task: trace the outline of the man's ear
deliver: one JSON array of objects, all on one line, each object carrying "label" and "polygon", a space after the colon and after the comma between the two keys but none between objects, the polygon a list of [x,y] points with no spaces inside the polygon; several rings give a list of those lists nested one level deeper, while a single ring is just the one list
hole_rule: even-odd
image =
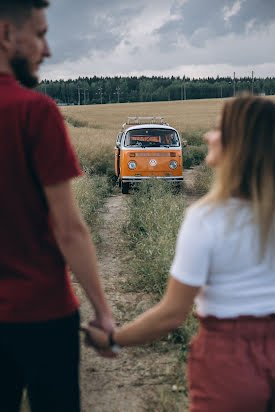
[{"label": "man's ear", "polygon": [[9,51],[11,47],[13,47],[15,40],[15,34],[16,30],[12,23],[5,21],[0,21],[0,48],[5,51]]}]

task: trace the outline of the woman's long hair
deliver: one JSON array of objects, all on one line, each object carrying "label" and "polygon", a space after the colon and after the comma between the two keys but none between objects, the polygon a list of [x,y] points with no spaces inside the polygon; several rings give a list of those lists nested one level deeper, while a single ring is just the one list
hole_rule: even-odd
[{"label": "woman's long hair", "polygon": [[203,201],[213,205],[224,202],[233,196],[251,202],[253,210],[254,219],[259,228],[261,247],[261,254],[263,254],[265,246],[272,229],[274,230],[275,202],[275,105],[270,99],[247,95],[238,97],[227,102],[224,107],[221,120],[222,157],[216,172],[216,178],[212,189]]}]

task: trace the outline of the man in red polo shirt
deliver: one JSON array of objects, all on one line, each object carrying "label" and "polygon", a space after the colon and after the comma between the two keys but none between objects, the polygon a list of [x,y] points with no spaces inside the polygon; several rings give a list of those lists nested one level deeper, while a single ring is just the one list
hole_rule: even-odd
[{"label": "man in red polo shirt", "polygon": [[78,376],[79,344],[78,333],[79,325],[78,302],[70,284],[67,268],[68,264],[83,287],[95,311],[95,323],[108,332],[115,326],[98,277],[94,247],[87,228],[80,214],[71,189],[71,179],[82,174],[68,137],[61,114],[52,100],[29,89],[37,84],[37,71],[44,58],[49,57],[50,53],[45,37],[47,30],[45,9],[48,5],[48,0],[0,0],[0,216],[0,411],[5,412],[19,411],[23,388],[27,388],[32,411],[39,412],[76,412],[80,410],[79,401]]}]

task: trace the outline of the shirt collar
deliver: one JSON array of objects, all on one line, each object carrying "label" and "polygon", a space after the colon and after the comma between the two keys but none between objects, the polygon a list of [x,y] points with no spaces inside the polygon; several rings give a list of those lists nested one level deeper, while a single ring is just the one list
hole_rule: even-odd
[{"label": "shirt collar", "polygon": [[13,75],[9,73],[5,72],[0,72],[0,84],[3,85],[9,85],[17,83],[17,81]]}]

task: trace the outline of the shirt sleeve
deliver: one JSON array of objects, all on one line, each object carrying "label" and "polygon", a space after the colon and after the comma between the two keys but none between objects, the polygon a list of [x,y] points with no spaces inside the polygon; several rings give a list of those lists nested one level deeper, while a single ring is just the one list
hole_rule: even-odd
[{"label": "shirt sleeve", "polygon": [[83,173],[80,168],[76,155],[71,144],[65,124],[61,114],[55,103],[51,99],[43,97],[40,101],[36,103],[35,107],[32,111],[35,117],[33,121],[32,156],[32,161],[35,171],[42,186],[45,186],[57,183],[82,175]]},{"label": "shirt sleeve", "polygon": [[211,233],[208,226],[203,219],[207,219],[207,213],[201,213],[201,209],[197,208],[191,208],[187,213],[179,232],[177,242],[175,256],[170,271],[172,277],[181,282],[189,285],[198,287],[206,284],[209,272],[212,244]]}]

